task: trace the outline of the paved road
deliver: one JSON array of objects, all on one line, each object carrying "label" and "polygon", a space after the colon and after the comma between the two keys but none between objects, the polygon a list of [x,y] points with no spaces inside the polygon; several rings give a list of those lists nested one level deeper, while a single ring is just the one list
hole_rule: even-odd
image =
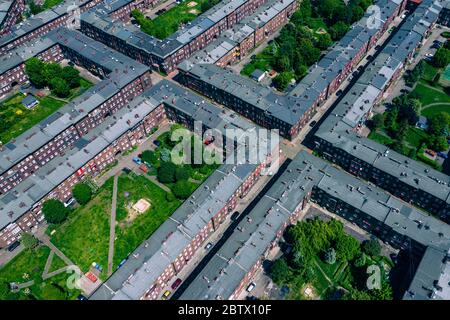
[{"label": "paved road", "polygon": [[108,276],[110,276],[113,272],[113,268],[114,246],[115,239],[116,219],[116,213],[117,201],[118,181],[119,175],[115,175],[114,177],[113,190],[112,201],[110,221],[110,235],[109,240],[108,263]]},{"label": "paved road", "polygon": [[170,300],[177,300],[184,292],[219,250],[223,246],[233,233],[235,229],[243,219],[247,216],[260,200],[276,181],[279,177],[286,169],[291,160],[287,159],[281,166],[278,171],[255,197],[245,209],[238,217],[236,220],[232,221],[221,237],[218,241],[210,250],[206,255],[198,264],[172,296]]}]

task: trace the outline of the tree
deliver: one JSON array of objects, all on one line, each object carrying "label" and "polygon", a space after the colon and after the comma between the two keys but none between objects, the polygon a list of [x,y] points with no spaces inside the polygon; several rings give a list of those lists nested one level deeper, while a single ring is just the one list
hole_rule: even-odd
[{"label": "tree", "polygon": [[366,255],[364,253],[360,253],[356,258],[354,261],[355,268],[356,267],[360,268],[364,266],[365,266],[366,262]]},{"label": "tree", "polygon": [[369,293],[365,291],[361,291],[356,289],[351,289],[351,290],[344,294],[344,295],[342,298],[342,300],[371,300],[372,298]]},{"label": "tree", "polygon": [[39,240],[33,235],[31,233],[25,232],[24,232],[21,237],[20,240],[21,244],[27,249],[33,249],[39,244]]},{"label": "tree", "polygon": [[291,70],[291,64],[288,56],[279,54],[277,56],[276,54],[274,61],[274,66],[273,64],[274,69],[278,71],[278,72],[282,72]]},{"label": "tree", "polygon": [[274,262],[270,269],[270,276],[275,283],[280,285],[288,281],[291,275],[291,271],[285,259],[284,258],[280,258]]},{"label": "tree", "polygon": [[52,91],[56,96],[61,97],[63,98],[68,96],[70,93],[70,88],[66,82],[60,78],[54,78],[50,80],[50,86],[52,90]]},{"label": "tree", "polygon": [[171,162],[162,162],[160,167],[158,168],[157,175],[158,181],[162,182],[163,183],[171,183],[175,182],[175,174],[176,166]]},{"label": "tree", "polygon": [[316,45],[319,49],[324,50],[328,48],[332,44],[332,40],[330,34],[326,33],[322,34],[317,35],[317,38]]},{"label": "tree", "polygon": [[363,251],[368,255],[374,257],[372,256],[376,256],[380,255],[381,250],[381,246],[378,240],[374,239],[370,239],[372,240],[367,240],[363,242],[362,247]]},{"label": "tree", "polygon": [[62,69],[61,75],[63,80],[68,84],[70,88],[76,88],[80,86],[80,78],[79,74],[80,72],[74,68],[70,66],[67,66]]},{"label": "tree", "polygon": [[142,152],[141,156],[141,160],[145,162],[149,163],[153,165],[157,164],[158,160],[158,158],[155,152],[150,150],[146,150]]},{"label": "tree", "polygon": [[190,176],[190,172],[189,171],[186,167],[182,166],[177,166],[175,173],[176,182],[177,181],[188,180]]},{"label": "tree", "polygon": [[445,135],[448,133],[450,124],[450,116],[449,114],[444,112],[439,112],[441,113],[434,114],[428,117],[428,129],[427,129],[430,134],[439,136],[440,135]]},{"label": "tree", "polygon": [[54,199],[49,199],[43,203],[42,210],[43,213],[47,222],[55,224],[58,224],[62,222],[67,218],[69,211],[69,209],[65,207],[63,203],[58,200]]},{"label": "tree", "polygon": [[349,25],[341,21],[339,21],[330,28],[329,32],[331,36],[332,40],[336,41],[340,39],[346,34],[349,29]]},{"label": "tree", "polygon": [[383,127],[384,125],[384,115],[382,114],[375,114],[368,122],[368,126],[371,130],[375,130]]},{"label": "tree", "polygon": [[181,199],[187,199],[191,194],[191,185],[188,181],[184,180],[182,180],[176,182],[172,189],[173,194],[178,198]]},{"label": "tree", "polygon": [[360,245],[358,241],[354,238],[344,233],[341,233],[337,238],[335,242],[336,254],[338,259],[343,260],[349,261],[353,259],[360,251]]},{"label": "tree", "polygon": [[450,62],[450,50],[443,47],[440,47],[436,52],[433,58],[433,63],[436,67],[441,68],[445,68]]},{"label": "tree", "polygon": [[168,202],[172,202],[176,199],[173,193],[169,192],[167,192],[166,195],[166,197],[165,197]]},{"label": "tree", "polygon": [[90,187],[87,184],[83,183],[77,183],[72,190],[72,194],[76,201],[81,205],[83,205],[87,203],[91,200],[92,195],[92,191]]},{"label": "tree", "polygon": [[281,91],[283,91],[286,89],[290,82],[292,78],[292,76],[290,72],[281,72],[273,79],[273,83],[276,88]]},{"label": "tree", "polygon": [[334,264],[336,261],[336,252],[334,248],[330,248],[325,252],[324,257],[324,259],[326,263],[330,264]]},{"label": "tree", "polygon": [[26,61],[25,66],[25,71],[31,83],[38,88],[42,88],[46,86],[46,80],[43,74],[44,67],[44,63],[40,60],[37,58],[33,57]]}]

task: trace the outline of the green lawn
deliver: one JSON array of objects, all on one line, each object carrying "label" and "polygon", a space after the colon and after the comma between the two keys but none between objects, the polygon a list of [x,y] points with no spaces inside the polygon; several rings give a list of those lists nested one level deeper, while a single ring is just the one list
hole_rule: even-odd
[{"label": "green lawn", "polygon": [[99,190],[96,196],[86,205],[78,208],[71,212],[68,220],[60,226],[55,227],[56,232],[51,237],[52,243],[57,247],[84,272],[87,272],[93,262],[99,263],[104,268],[101,276],[106,277],[109,240],[109,231],[113,180],[111,177]]},{"label": "green lawn", "polygon": [[[161,39],[165,39],[179,29],[181,24],[185,24],[195,19],[199,14],[203,13],[202,3],[206,3],[212,0],[186,0],[151,20],[142,16],[138,21],[142,31],[155,37]],[[193,6],[189,6],[190,2],[197,3]],[[217,1],[212,1],[213,3],[217,3]]]},{"label": "green lawn", "polygon": [[411,93],[412,96],[418,98],[422,104],[422,108],[432,103],[450,102],[450,96],[441,90],[437,88],[433,88],[426,85],[423,81],[419,81],[419,82]]},{"label": "green lawn", "polygon": [[4,144],[23,133],[58,110],[64,105],[83,93],[94,84],[82,78],[80,80],[80,87],[71,90],[71,94],[68,98],[62,99],[53,96],[39,97],[35,97],[39,102],[39,104],[30,110],[25,107],[21,103],[25,95],[21,93],[17,93],[8,99],[0,103],[0,130],[0,141]]},{"label": "green lawn", "polygon": [[0,139],[4,144],[8,142],[12,139],[18,136],[56,111],[66,103],[49,97],[36,98],[40,101],[37,106],[30,110],[24,107],[21,102],[25,96],[20,93],[18,93],[0,104],[0,121],[4,122],[1,126],[2,130],[0,130]]},{"label": "green lawn", "polygon": [[407,142],[412,146],[416,148],[420,146],[424,139],[426,139],[428,135],[427,134],[424,130],[414,127],[410,127],[407,132],[406,137],[406,142]]},{"label": "green lawn", "polygon": [[439,70],[439,69],[431,65],[430,63],[426,62],[422,65],[424,65],[424,72],[422,78],[427,81],[432,81]]},{"label": "green lawn", "polygon": [[[166,192],[143,176],[138,176],[132,173],[127,175],[120,175],[118,185],[118,200],[117,205],[118,219],[120,211],[120,221],[116,230],[117,239],[115,243],[114,268],[136,248],[141,243],[146,239],[177,209],[181,203],[178,199],[171,202],[166,201]],[[146,212],[135,217],[134,220],[130,220],[126,208],[134,204],[142,198],[150,202],[151,206]],[[127,191],[127,197],[124,196]]]},{"label": "green lawn", "polygon": [[426,107],[421,110],[421,114],[427,117],[429,117],[429,116],[443,112],[449,113],[450,115],[450,104],[437,104],[439,105],[434,105],[430,107]]},{"label": "green lawn", "polygon": [[[25,250],[20,253],[12,260],[0,269],[0,300],[19,300],[29,299],[33,300],[37,299],[42,300],[57,300],[74,299],[79,295],[79,290],[68,290],[66,283],[69,273],[62,273],[44,281],[41,276],[50,251],[48,247],[44,246],[40,246],[33,250]],[[7,290],[3,290],[6,284],[14,282],[19,284],[34,280],[34,284],[26,289],[23,289],[16,293],[12,293]]]},{"label": "green lawn", "polygon": [[65,0],[45,0],[42,6],[43,10],[46,10],[58,5],[62,3]]},{"label": "green lawn", "polygon": [[276,48],[274,44],[270,44],[261,52],[257,54],[251,62],[245,65],[241,71],[241,75],[249,76],[257,69],[264,71],[268,71],[272,70],[272,66],[274,61],[274,53],[276,52]]},{"label": "green lawn", "polygon": [[368,137],[368,138],[377,142],[384,145],[388,145],[392,143],[392,139],[388,136],[386,134],[382,133],[377,130],[378,131],[371,131]]}]

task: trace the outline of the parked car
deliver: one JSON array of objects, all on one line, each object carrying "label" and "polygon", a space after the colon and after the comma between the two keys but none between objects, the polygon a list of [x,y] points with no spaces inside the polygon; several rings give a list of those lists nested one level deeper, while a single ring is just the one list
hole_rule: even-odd
[{"label": "parked car", "polygon": [[165,300],[170,296],[171,292],[172,291],[166,290],[163,294],[161,298],[163,300]]},{"label": "parked car", "polygon": [[182,282],[183,281],[179,278],[177,278],[174,282],[171,287],[173,289],[171,290],[176,290],[178,287]]},{"label": "parked car", "polygon": [[127,174],[129,174],[131,171],[131,169],[127,167],[123,167],[125,168],[122,168],[122,171]]},{"label": "parked car", "polygon": [[161,141],[155,140],[153,142],[154,145],[159,146],[160,146],[161,143],[159,142]]},{"label": "parked car", "polygon": [[10,245],[7,250],[10,252],[14,251],[20,244],[20,242],[18,241],[16,241]]},{"label": "parked car", "polygon": [[433,54],[429,53],[428,52],[425,56],[430,58],[433,57]]},{"label": "parked car", "polygon": [[148,167],[144,164],[141,164],[139,167],[139,169],[145,173],[149,172],[148,171]]},{"label": "parked car", "polygon": [[442,158],[447,159],[448,157],[447,153],[443,152],[439,152],[437,155]]},{"label": "parked car", "polygon": [[317,122],[318,121],[315,120],[311,121],[309,125],[310,127],[314,127],[317,123]]},{"label": "parked car", "polygon": [[208,250],[214,245],[210,242],[208,243],[207,244],[205,247],[206,250]]},{"label": "parked car", "polygon": [[340,96],[342,94],[342,90],[338,90],[336,93],[336,96]]},{"label": "parked car", "polygon": [[134,162],[138,165],[141,165],[142,163],[141,159],[137,158],[139,157],[135,157],[131,160]]},{"label": "parked car", "polygon": [[232,221],[236,220],[240,214],[240,212],[236,211],[230,216],[232,217],[230,217]]},{"label": "parked car", "polygon": [[247,287],[246,291],[249,292],[253,291],[256,286],[257,285],[253,282],[251,282]]}]

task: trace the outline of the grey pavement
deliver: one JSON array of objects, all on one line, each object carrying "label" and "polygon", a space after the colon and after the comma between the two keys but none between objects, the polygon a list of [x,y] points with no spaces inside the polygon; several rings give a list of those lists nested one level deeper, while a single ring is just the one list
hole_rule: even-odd
[{"label": "grey pavement", "polygon": [[111,210],[110,223],[109,249],[108,254],[108,269],[107,273],[109,277],[113,272],[113,268],[114,246],[115,239],[116,219],[116,213],[117,201],[118,181],[119,175],[115,175],[114,177],[113,190]]}]

